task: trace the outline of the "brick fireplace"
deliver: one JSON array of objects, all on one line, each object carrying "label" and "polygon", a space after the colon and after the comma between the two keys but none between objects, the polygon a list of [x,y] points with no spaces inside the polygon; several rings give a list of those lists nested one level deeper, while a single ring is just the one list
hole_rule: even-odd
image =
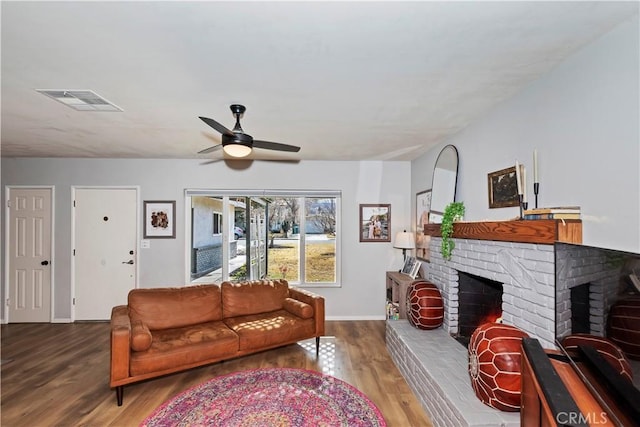
[{"label": "brick fireplace", "polygon": [[[445,261],[440,254],[439,225],[429,225],[433,232],[430,244],[430,261],[427,266],[427,279],[440,289],[445,305],[445,319],[442,327],[432,331],[420,331],[403,321],[389,321],[387,328],[387,347],[394,361],[429,415],[435,426],[520,426],[520,414],[502,412],[484,405],[474,394],[469,378],[467,349],[454,339],[466,321],[461,319],[460,294],[461,282],[463,289],[468,276],[481,282],[489,282],[502,288],[501,307],[503,322],[521,329],[538,340],[544,348],[555,348],[555,263],[554,240],[581,242],[581,222],[563,224],[561,229],[556,221],[511,221],[506,222],[463,224],[454,225],[455,248],[451,260]],[[460,233],[469,229],[468,237],[459,239]]]},{"label": "brick fireplace", "polygon": [[482,278],[489,279],[502,285],[502,314],[503,322],[521,329],[533,337],[539,339],[543,347],[553,348],[555,336],[555,290],[554,245],[461,239],[455,239],[456,245],[451,260],[445,261],[439,253],[439,239],[432,239],[431,257],[427,279],[439,287],[445,303],[445,313],[444,328],[452,335],[459,335],[460,317],[459,290],[461,272]]},{"label": "brick fireplace", "polygon": [[[605,336],[606,319],[611,305],[618,299],[618,290],[624,258],[612,251],[605,251],[598,248],[567,245],[560,245],[556,247],[558,278],[558,297],[556,303],[560,314],[557,320],[557,336],[564,336],[576,331],[580,327],[587,329],[582,332]],[[582,322],[578,325],[578,310],[586,310]]]}]

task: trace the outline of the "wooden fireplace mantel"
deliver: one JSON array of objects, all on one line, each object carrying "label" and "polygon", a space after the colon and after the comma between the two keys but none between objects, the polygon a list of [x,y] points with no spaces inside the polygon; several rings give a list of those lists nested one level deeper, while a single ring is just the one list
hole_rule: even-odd
[{"label": "wooden fireplace mantel", "polygon": [[[542,244],[552,244],[557,241],[567,243],[582,244],[582,220],[513,220],[511,221],[458,222],[454,223],[453,238],[470,239]],[[441,238],[440,224],[425,224],[424,229],[424,234]]]}]

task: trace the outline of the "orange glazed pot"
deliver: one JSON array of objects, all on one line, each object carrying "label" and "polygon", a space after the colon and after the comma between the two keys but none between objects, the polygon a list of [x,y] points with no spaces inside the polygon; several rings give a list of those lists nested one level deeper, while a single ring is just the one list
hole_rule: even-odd
[{"label": "orange glazed pot", "polygon": [[513,326],[497,323],[485,323],[476,329],[472,334],[468,348],[469,358],[469,372],[472,386],[477,397],[488,406],[504,411],[515,412],[520,410],[521,384],[521,355],[520,351],[522,338],[528,337],[528,334]]}]

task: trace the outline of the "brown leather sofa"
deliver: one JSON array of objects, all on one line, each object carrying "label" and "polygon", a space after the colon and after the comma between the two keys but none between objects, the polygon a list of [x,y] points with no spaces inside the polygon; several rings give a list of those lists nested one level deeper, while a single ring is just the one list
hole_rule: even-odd
[{"label": "brown leather sofa", "polygon": [[110,387],[115,388],[118,406],[122,406],[124,385],[264,350],[294,343],[298,341],[316,337],[316,355],[319,349],[319,337],[324,335],[325,317],[323,297],[304,290],[289,287],[286,280],[263,280],[238,283],[225,282],[220,285],[213,284],[172,288],[134,289],[129,292],[127,305],[117,306],[112,309],[111,320],[111,354]]}]

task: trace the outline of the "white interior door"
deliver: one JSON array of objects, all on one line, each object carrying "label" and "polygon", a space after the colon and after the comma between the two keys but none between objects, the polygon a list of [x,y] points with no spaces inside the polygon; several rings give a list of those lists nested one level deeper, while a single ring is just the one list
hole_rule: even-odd
[{"label": "white interior door", "polygon": [[9,229],[8,255],[9,287],[8,293],[9,303],[8,318],[10,322],[51,322],[51,270],[52,188],[10,188],[9,193],[9,213],[8,217]]},{"label": "white interior door", "polygon": [[137,188],[76,188],[74,200],[74,254],[75,320],[106,320],[110,318],[112,306],[126,304],[128,291],[136,287],[137,255]]}]

